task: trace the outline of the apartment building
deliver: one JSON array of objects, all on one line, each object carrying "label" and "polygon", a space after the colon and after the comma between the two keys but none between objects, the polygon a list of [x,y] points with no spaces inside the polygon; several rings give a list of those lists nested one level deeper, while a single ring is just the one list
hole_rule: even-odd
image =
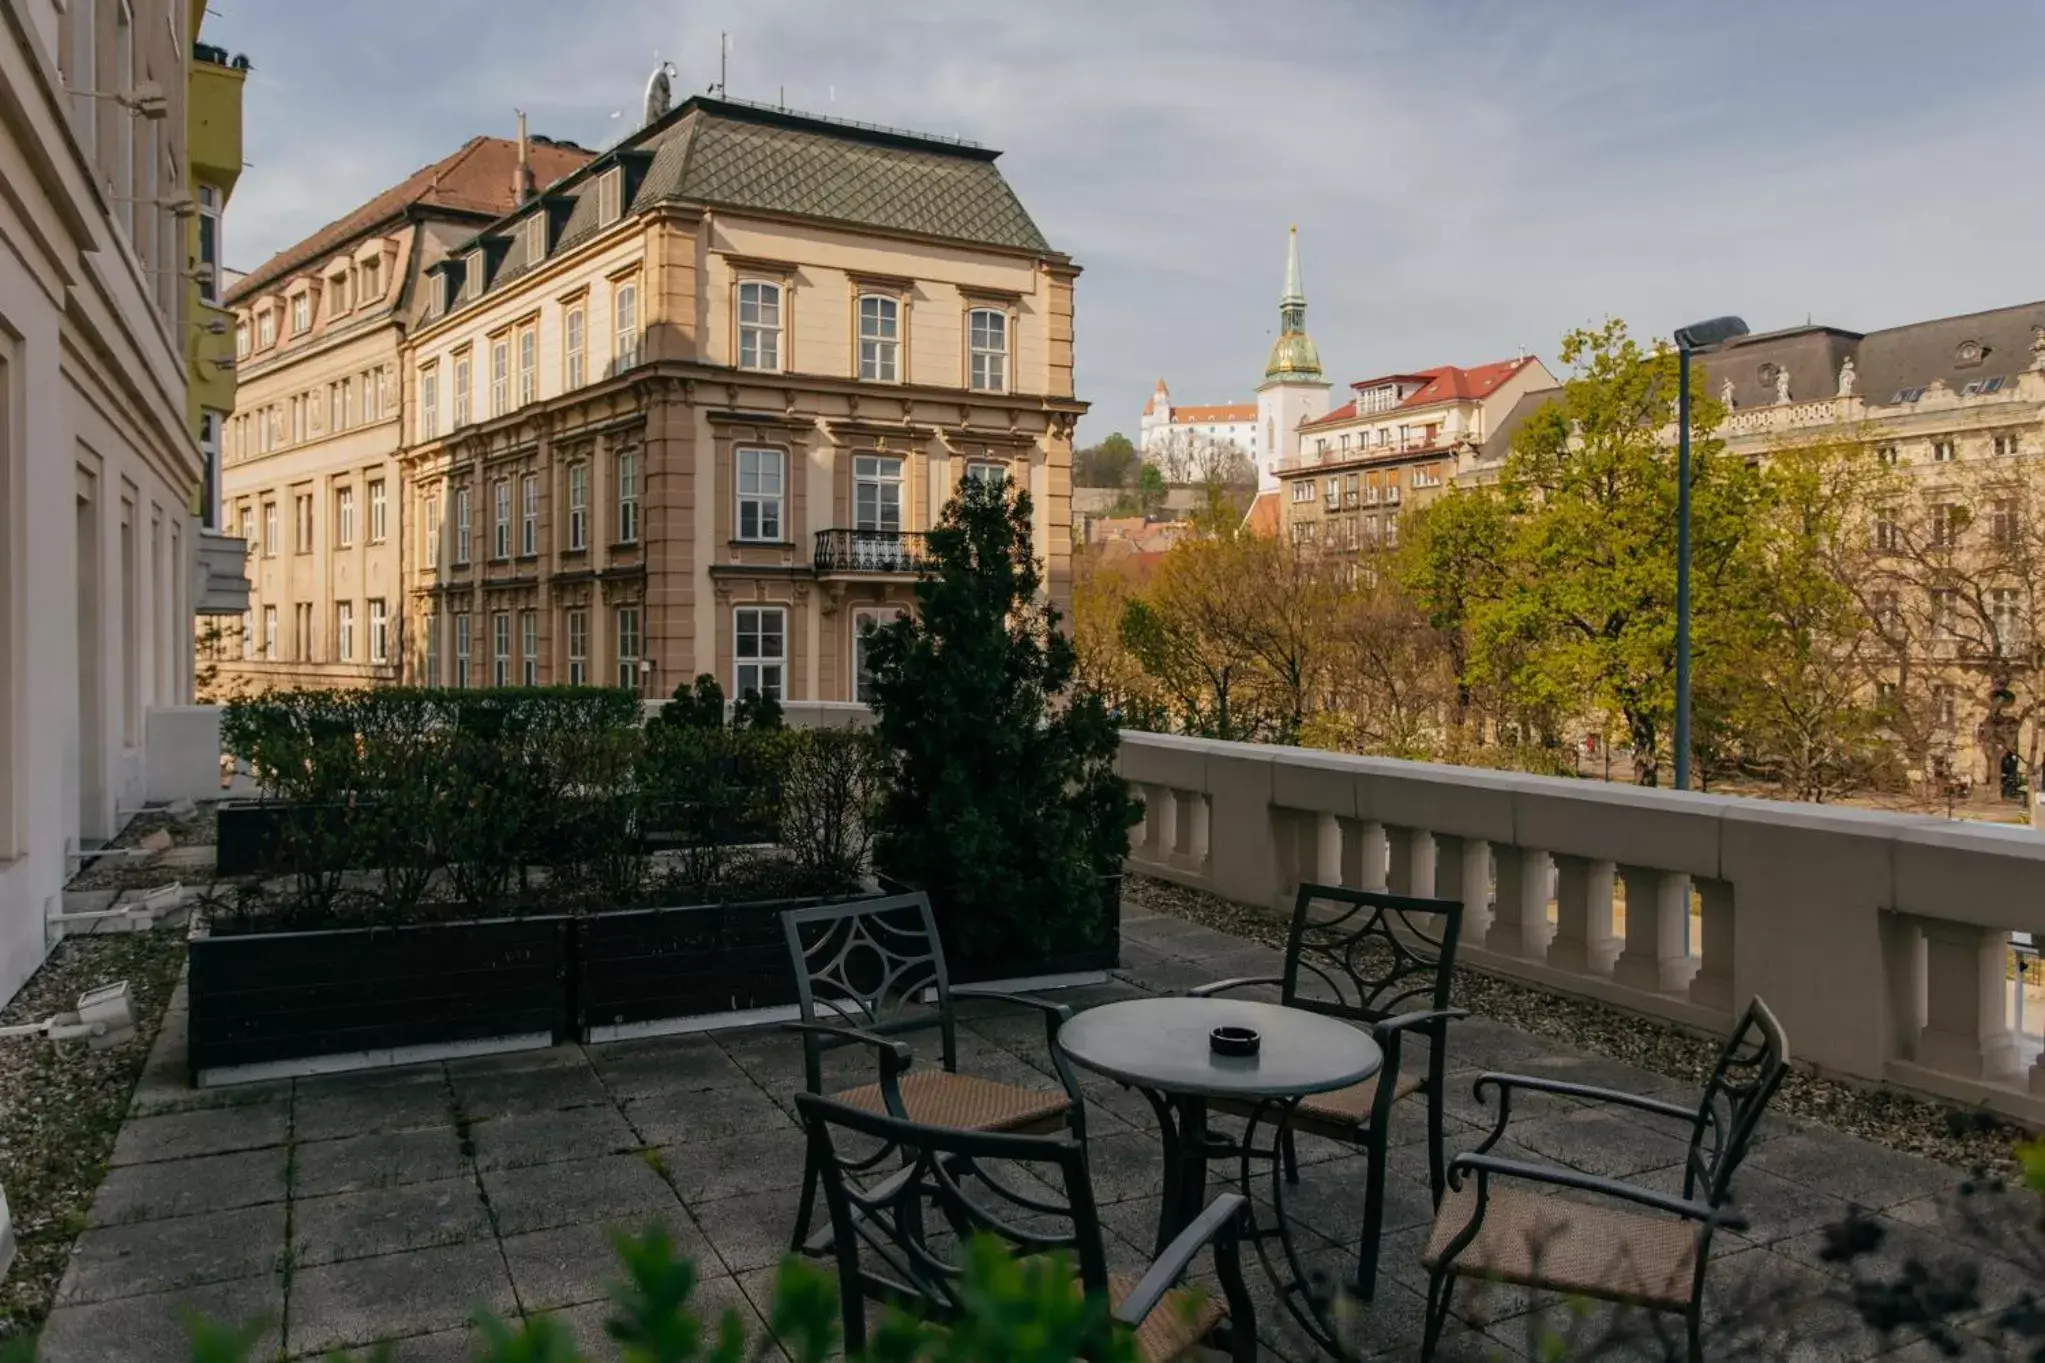
[{"label": "apartment building", "polygon": [[1353,398],[1321,418],[1300,425],[1298,454],[1279,462],[1276,472],[1279,486],[1264,514],[1297,542],[1348,551],[1396,541],[1401,512],[1425,503],[1456,480],[1460,468],[1480,463],[1524,398],[1556,388],[1556,380],[1537,357],[1524,356],[1467,368],[1446,366],[1379,377],[1352,384]]},{"label": "apartment building", "polygon": [[198,18],[174,0],[0,0],[0,183],[0,592],[0,999],[7,999],[45,956],[71,850],[112,835],[124,810],[141,804],[147,710],[184,699],[190,687],[192,499],[202,468],[188,416],[186,249],[188,49]]},{"label": "apartment building", "polygon": [[544,139],[477,138],[255,268],[228,291],[239,385],[225,429],[220,511],[229,531],[248,542],[252,596],[237,628],[212,642],[222,689],[361,685],[398,680],[403,590],[400,547],[401,353],[405,337],[425,309],[427,272],[456,245],[520,201],[536,180],[556,180],[590,159],[585,149]]},{"label": "apartment building", "polygon": [[408,679],[431,685],[605,683],[660,696],[701,671],[715,674],[732,695],[754,690],[789,700],[848,700],[862,694],[861,626],[908,609],[925,532],[962,478],[1007,476],[1033,493],[1039,554],[1054,598],[1069,595],[1071,430],[1085,406],[1072,398],[1072,288],[1079,269],[1047,243],[994,164],[998,153],[968,143],[706,97],[649,112],[646,126],[449,251],[429,272],[426,311],[404,349],[409,436],[403,459]]}]

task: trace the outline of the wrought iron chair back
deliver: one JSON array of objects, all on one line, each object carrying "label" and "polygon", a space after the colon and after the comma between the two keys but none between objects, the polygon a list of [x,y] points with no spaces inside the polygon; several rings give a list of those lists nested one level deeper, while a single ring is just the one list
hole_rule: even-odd
[{"label": "wrought iron chair back", "polygon": [[[807,1023],[842,1024],[885,1038],[935,1028],[940,1032],[943,1069],[956,1070],[956,1034],[949,979],[930,903],[925,893],[915,893],[787,910],[781,918],[796,976],[801,1017]],[[803,1034],[807,1085],[810,1093],[822,1093],[822,1058],[827,1051],[848,1043],[811,1030]]]},{"label": "wrought iron chair back", "polygon": [[846,1352],[855,1353],[866,1345],[863,1300],[878,1298],[938,1323],[959,1317],[964,1307],[958,1292],[970,1240],[991,1234],[1020,1256],[1062,1251],[1074,1257],[1083,1288],[1090,1293],[1108,1291],[1105,1242],[1081,1143],[1067,1134],[1029,1135],[968,1131],[921,1125],[807,1093],[795,1098],[825,1190],[839,1270]]},{"label": "wrought iron chair back", "polygon": [[1463,909],[1459,901],[1412,897],[1332,885],[1302,883],[1289,932],[1282,988],[1283,1004],[1371,1025],[1406,1012],[1447,1009]]},{"label": "wrought iron chair back", "polygon": [[1718,1207],[1726,1201],[1732,1177],[1749,1152],[1761,1118],[1774,1093],[1786,1076],[1789,1060],[1786,1036],[1771,1010],[1758,996],[1750,1003],[1737,1028],[1724,1045],[1701,1098],[1687,1154],[1684,1195]]}]

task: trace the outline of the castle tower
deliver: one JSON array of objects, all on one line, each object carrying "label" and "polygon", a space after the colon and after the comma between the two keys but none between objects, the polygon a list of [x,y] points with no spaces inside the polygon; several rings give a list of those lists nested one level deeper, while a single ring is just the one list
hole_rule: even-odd
[{"label": "castle tower", "polygon": [[1298,455],[1298,425],[1328,413],[1331,387],[1322,370],[1316,346],[1305,330],[1306,304],[1298,248],[1296,224],[1289,235],[1284,292],[1280,301],[1281,331],[1271,350],[1263,381],[1258,388],[1259,454],[1259,490],[1275,490],[1277,463]]}]

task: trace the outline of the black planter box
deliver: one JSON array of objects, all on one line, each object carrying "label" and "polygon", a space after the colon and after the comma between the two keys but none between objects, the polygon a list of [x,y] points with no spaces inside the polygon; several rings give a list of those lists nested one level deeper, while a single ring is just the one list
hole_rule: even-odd
[{"label": "black planter box", "polygon": [[798,993],[780,918],[781,911],[827,901],[811,897],[608,912],[579,919],[574,966],[575,1033],[586,1042],[597,1029],[796,1004]]},{"label": "black planter box", "polygon": [[308,806],[287,801],[224,801],[217,807],[216,874],[221,877],[268,876],[283,874],[293,869],[290,842],[294,835],[323,837],[332,846],[344,845],[347,809],[339,804]]},{"label": "black planter box", "polygon": [[288,1060],[546,1033],[559,1042],[568,1016],[572,921],[559,915],[446,923],[219,936],[195,929],[189,951],[189,1066],[194,1084],[203,1071]]}]

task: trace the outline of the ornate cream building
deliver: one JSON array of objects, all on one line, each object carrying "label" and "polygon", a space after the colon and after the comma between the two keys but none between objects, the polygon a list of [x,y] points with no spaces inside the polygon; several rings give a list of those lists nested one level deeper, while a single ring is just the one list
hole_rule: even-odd
[{"label": "ornate cream building", "polygon": [[1038,550],[1054,597],[1069,593],[1071,431],[1083,409],[1072,387],[1074,263],[1049,246],[994,164],[997,153],[962,142],[700,97],[668,110],[656,94],[645,127],[465,240],[428,271],[421,318],[404,349],[405,675],[429,685],[612,683],[660,696],[700,672],[714,672],[730,695],[754,688],[790,700],[846,700],[860,692],[859,627],[907,607],[925,532],[962,478],[1009,476],[1033,493]]},{"label": "ornate cream building", "polygon": [[0,379],[0,1000],[10,998],[56,937],[70,854],[109,836],[142,800],[148,711],[189,698],[197,525],[192,513],[203,470],[190,413],[192,300],[189,220],[198,208],[189,176],[188,111],[191,52],[203,8],[172,0],[0,0]]},{"label": "ornate cream building", "polygon": [[228,529],[248,542],[253,596],[237,630],[212,642],[222,688],[365,684],[398,680],[405,592],[400,553],[401,348],[429,302],[428,269],[527,194],[536,179],[553,180],[587,161],[592,153],[567,144],[478,137],[250,271],[228,293],[239,382],[232,415],[224,425],[221,512]]}]

